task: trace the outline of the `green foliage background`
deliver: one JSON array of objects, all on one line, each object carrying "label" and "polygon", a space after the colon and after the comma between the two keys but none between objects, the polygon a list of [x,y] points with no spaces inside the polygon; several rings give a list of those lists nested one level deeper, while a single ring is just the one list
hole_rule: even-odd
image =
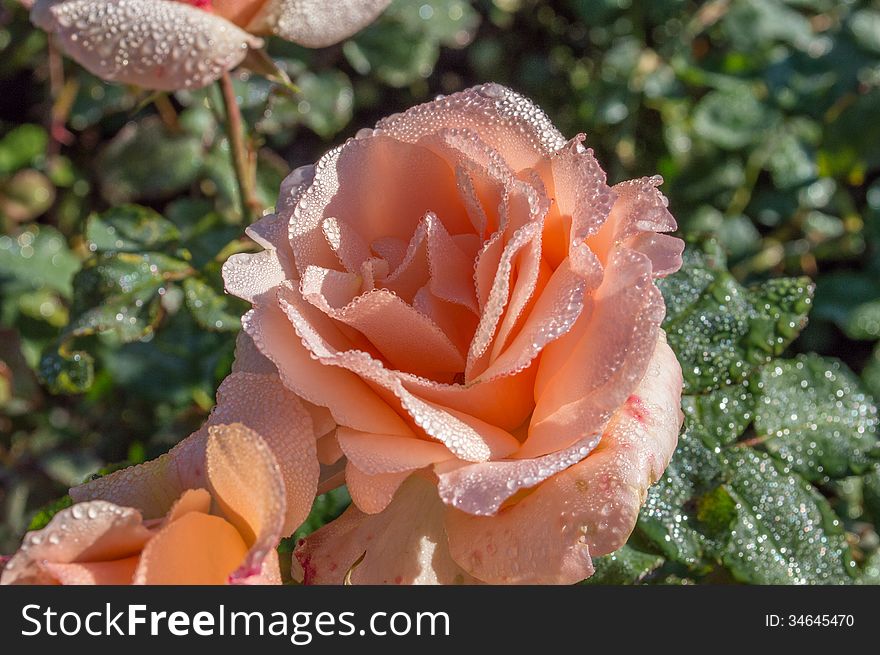
[{"label": "green foliage background", "polygon": [[[880,477],[875,396],[880,396],[880,8],[878,0],[557,0],[397,0],[381,20],[344,44],[315,52],[275,41],[269,49],[302,91],[294,98],[255,75],[236,81],[258,156],[258,194],[271,207],[282,176],[384,115],[482,81],[495,80],[533,97],[568,136],[584,131],[613,182],[659,172],[683,232],[691,241],[683,271],[661,284],[669,306],[666,329],[684,367],[686,428],[668,474],[651,490],[636,531],[625,549],[598,561],[593,583],[880,583]],[[229,254],[255,247],[242,237],[243,227],[216,88],[159,97],[98,81],[73,63],[50,57],[45,35],[31,27],[17,2],[0,2],[0,552],[9,552],[32,521],[39,525],[68,487],[109,466],[156,457],[199,425],[212,405],[215,388],[229,370],[242,304],[223,294],[218,268]],[[318,527],[347,503],[345,492],[320,499],[300,535]]]}]

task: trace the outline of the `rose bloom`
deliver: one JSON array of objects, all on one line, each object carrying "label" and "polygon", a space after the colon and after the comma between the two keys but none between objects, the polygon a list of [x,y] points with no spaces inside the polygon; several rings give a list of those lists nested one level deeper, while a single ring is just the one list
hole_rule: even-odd
[{"label": "rose bloom", "polygon": [[275,35],[307,47],[324,47],[345,39],[372,22],[389,4],[390,0],[26,0],[34,24],[53,35],[62,50],[99,78],[159,90],[172,90],[203,87],[240,64],[250,49],[260,48],[264,44],[259,35]]},{"label": "rose bloom", "polygon": [[[26,535],[18,552],[8,560],[0,576],[1,584],[279,584],[281,579],[276,548],[281,538],[289,534],[306,518],[313,500],[318,477],[313,426],[296,397],[258,375],[234,374],[218,390],[218,404],[205,426],[158,459],[114,473],[70,490],[76,504],[57,513],[45,528]],[[260,409],[256,414],[250,409],[255,400]],[[268,417],[265,407],[274,408]],[[229,421],[233,414],[239,422]]]},{"label": "rose bloom", "polygon": [[[231,257],[223,269],[228,291],[253,303],[237,345],[236,371],[270,377],[298,397],[312,418],[321,470],[320,492],[346,483],[354,503],[343,515],[305,540],[295,552],[305,583],[574,583],[593,574],[592,558],[618,549],[630,535],[648,487],[661,476],[674,450],[681,422],[681,371],[660,327],[666,307],[653,279],[679,269],[683,242],[664,233],[677,228],[655,176],[610,186],[582,135],[567,141],[534,104],[498,84],[486,84],[386,118],[285,180],[276,211],[247,230],[265,251]],[[254,411],[277,412],[280,407],[265,405]]]}]

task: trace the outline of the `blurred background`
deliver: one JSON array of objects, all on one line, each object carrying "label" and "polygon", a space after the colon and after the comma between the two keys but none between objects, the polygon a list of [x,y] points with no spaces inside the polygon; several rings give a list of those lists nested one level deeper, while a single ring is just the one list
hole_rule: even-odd
[{"label": "blurred background", "polygon": [[[810,323],[793,348],[841,358],[876,397],[880,392],[880,2],[867,0],[556,0],[397,0],[379,21],[342,45],[311,51],[277,40],[269,50],[301,90],[293,97],[261,78],[240,73],[237,87],[258,165],[258,191],[263,205],[272,207],[280,181],[291,168],[308,163],[381,116],[492,79],[534,98],[568,137],[583,131],[613,182],[657,172],[684,234],[715,236],[727,253],[732,275],[746,284],[779,275],[807,275],[818,284]],[[254,247],[241,237],[244,228],[215,88],[160,96],[101,82],[53,50],[16,1],[0,2],[0,552],[10,552],[39,509],[97,470],[156,457],[200,425],[213,403],[214,390],[229,370],[243,304],[222,294],[219,268],[229,254]],[[863,550],[877,549],[874,517],[862,500],[863,479],[854,475],[824,490]],[[331,513],[344,498],[321,499]],[[120,212],[137,217],[120,230]]]}]

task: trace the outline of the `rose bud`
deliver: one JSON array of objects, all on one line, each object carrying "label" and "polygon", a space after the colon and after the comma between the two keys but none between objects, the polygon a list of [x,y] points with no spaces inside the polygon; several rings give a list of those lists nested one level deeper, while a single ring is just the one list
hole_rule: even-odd
[{"label": "rose bud", "polygon": [[203,87],[240,64],[250,49],[258,49],[264,44],[260,36],[273,35],[313,48],[334,44],[352,35],[373,21],[390,4],[389,0],[184,0],[35,0],[32,4],[31,19],[35,25],[54,36],[61,49],[88,70],[102,79],[165,91]]}]

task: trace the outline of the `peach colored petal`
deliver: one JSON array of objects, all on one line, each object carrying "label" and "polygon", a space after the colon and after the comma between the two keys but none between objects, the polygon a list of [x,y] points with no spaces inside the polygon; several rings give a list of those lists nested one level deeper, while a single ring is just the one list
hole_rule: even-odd
[{"label": "peach colored petal", "polygon": [[202,87],[216,80],[224,72],[236,67],[245,57],[249,48],[261,48],[262,41],[222,18],[185,4],[163,0],[69,0],[59,3],[49,0],[37,0],[31,14],[31,20],[45,31],[54,35],[62,50],[94,74],[103,79],[159,90],[171,90]]},{"label": "peach colored petal", "polygon": [[275,250],[265,250],[258,253],[242,253],[231,255],[223,265],[222,272],[226,291],[231,294],[250,302],[256,301],[263,295],[269,293],[287,279],[287,273],[277,255]]},{"label": "peach colored petal", "polygon": [[[337,367],[326,366],[313,359],[310,352],[302,344],[303,334],[297,334],[284,312],[276,306],[269,305],[265,307],[258,307],[243,318],[243,327],[251,335],[261,352],[276,364],[284,385],[308,401],[328,408],[338,424],[368,431],[393,434],[411,434],[410,430],[399,416],[361,379],[350,372]],[[304,329],[309,325],[304,319],[299,326]],[[289,317],[291,309],[288,305],[287,312]]]},{"label": "peach colored petal", "polygon": [[286,514],[285,487],[279,466],[269,446],[254,432],[239,423],[210,426],[206,447],[206,459],[209,482],[215,499],[226,517],[238,530],[250,548],[244,561],[231,577],[233,581],[259,575],[267,553],[274,548],[285,534],[282,530]]},{"label": "peach colored petal", "polygon": [[140,508],[148,518],[163,517],[183,490],[208,486],[205,461],[206,440],[210,426],[234,422],[240,423],[256,433],[268,444],[280,466],[285,486],[287,508],[282,534],[289,534],[308,516],[315,493],[319,473],[313,428],[309,415],[300,403],[296,395],[284,388],[275,376],[236,373],[228,377],[218,389],[218,403],[205,425],[165,455],[140,465],[119,471],[72,489],[70,493],[77,500],[104,498]]},{"label": "peach colored petal", "polygon": [[537,366],[532,366],[527,368],[507,374],[494,376],[487,380],[479,380],[472,384],[443,384],[409,375],[399,375],[401,382],[406,390],[418,398],[471,416],[509,432],[513,431],[522,425],[530,415],[534,407],[534,383]]},{"label": "peach colored petal", "polygon": [[149,542],[143,550],[140,561],[134,575],[134,584],[167,585],[193,585],[197,584],[216,585],[226,584],[230,576],[244,560],[248,550],[246,543],[234,526],[221,517],[194,512],[190,512],[163,527]]},{"label": "peach colored petal", "polygon": [[0,577],[0,584],[38,584],[51,583],[54,579],[42,566],[42,562],[52,562],[61,564],[98,562],[123,559],[137,554],[152,535],[147,528],[143,526],[140,511],[127,507],[121,507],[104,500],[76,504],[57,513],[43,529],[26,534],[19,550],[7,563]]},{"label": "peach colored petal", "polygon": [[303,570],[305,584],[342,584],[350,570],[350,581],[355,584],[465,584],[475,582],[449,556],[443,522],[444,508],[432,483],[412,474],[400,488],[389,506],[380,514],[368,515],[352,506],[340,517],[306,538],[297,548],[295,555]]},{"label": "peach colored petal", "polygon": [[126,558],[104,562],[84,563],[62,563],[46,562],[42,564],[44,570],[62,585],[128,585],[132,583],[133,576],[139,560],[139,554]]},{"label": "peach colored petal", "polygon": [[192,511],[204,513],[210,513],[212,498],[210,493],[205,489],[187,489],[174,504],[169,511],[165,518],[166,523],[175,521],[184,515]]},{"label": "peach colored petal", "polygon": [[538,458],[499,460],[474,464],[466,464],[459,462],[445,462],[435,467],[439,480],[438,491],[442,500],[449,505],[470,514],[481,516],[490,516],[497,513],[502,504],[521,490],[534,487],[550,477],[576,464],[586,458],[598,446],[601,435],[596,434],[580,440],[570,447]]},{"label": "peach colored petal", "polygon": [[358,297],[340,310],[335,310],[309,289],[304,287],[304,296],[328,315],[359,331],[376,347],[392,368],[403,370],[430,378],[463,370],[465,362],[463,356],[435,323],[388,290],[378,289]]},{"label": "peach colored petal", "polygon": [[390,4],[390,0],[334,0],[330,2],[323,0],[268,0],[262,9],[250,23],[249,29],[258,32],[271,32],[282,38],[310,48],[318,48],[335,44],[351,36],[373,22],[384,10]]},{"label": "peach colored petal", "polygon": [[[334,217],[340,226],[344,222],[359,234],[364,243],[371,244],[380,238],[395,237],[408,242],[419,220],[430,210],[437,215],[451,235],[467,231],[469,221],[463,208],[457,200],[454,172],[444,160],[427,148],[376,135],[350,140],[342,146],[327,153],[318,163],[313,181],[302,194],[295,206],[281,210],[281,216],[289,216],[290,240],[301,275],[309,265],[334,268],[338,259],[326,237],[323,227],[326,217]],[[391,179],[401,183],[391,192],[384,188]]]},{"label": "peach colored petal", "polygon": [[[210,6],[215,14],[228,20],[241,27],[245,27],[254,17],[262,7],[266,4],[267,0],[209,0]],[[182,0],[185,2],[193,0]]]},{"label": "peach colored petal", "polygon": [[337,438],[337,431],[334,431],[319,438],[317,442],[317,454],[319,462],[323,465],[329,466],[334,464],[340,460],[344,455]]},{"label": "peach colored petal", "polygon": [[349,461],[345,469],[345,482],[354,504],[362,511],[368,514],[376,514],[382,511],[389,505],[398,489],[411,474],[411,471],[405,471],[389,473],[369,474],[363,472]]},{"label": "peach colored petal", "polygon": [[[484,461],[492,456],[503,457],[514,451],[520,445],[509,433],[474,417],[463,414],[452,409],[426,402],[407,391],[396,373],[388,370],[368,353],[352,350],[340,352],[325,340],[326,330],[316,331],[303,314],[302,301],[295,296],[287,294],[282,301],[288,317],[308,350],[302,358],[299,371],[303,372],[310,363],[315,371],[309,371],[309,384],[299,392],[305,395],[314,390],[320,377],[334,375],[336,366],[355,374],[352,379],[362,383],[366,380],[388,390],[398,398],[402,408],[425,433],[443,443],[457,456],[468,461]],[[400,432],[360,427],[337,417],[339,423],[362,431],[389,434],[401,434]],[[295,350],[288,340],[284,353],[289,357]],[[324,404],[336,402],[328,392]],[[408,429],[402,435],[412,434]],[[353,420],[363,417],[356,415]],[[336,390],[336,400],[340,396]],[[288,369],[279,367],[283,372]]]},{"label": "peach colored petal", "polygon": [[375,475],[387,473],[407,472],[453,458],[452,454],[444,445],[434,442],[392,435],[372,434],[341,427],[337,434],[340,447],[350,462],[367,475]]},{"label": "peach colored petal", "polygon": [[625,543],[634,526],[648,487],[659,479],[674,450],[682,419],[679,407],[681,392],[680,367],[662,336],[658,341],[647,373],[635,392],[639,407],[637,413],[628,407],[621,408],[609,424],[598,447],[583,461],[550,478],[517,503],[501,510],[494,517],[476,517],[457,510],[450,510],[446,520],[450,551],[456,561],[477,578],[493,584],[572,584],[593,574],[591,558],[611,552]]},{"label": "peach colored petal", "polygon": [[683,240],[666,234],[660,234],[652,232],[645,232],[631,238],[628,243],[629,247],[646,255],[652,261],[652,271],[655,277],[663,277],[679,270],[682,265],[682,256],[685,244]]},{"label": "peach colored petal", "polygon": [[650,260],[641,253],[618,247],[611,254],[602,284],[593,297],[593,307],[589,315],[583,315],[569,334],[547,346],[540,364],[535,392],[536,404],[527,439],[520,454],[524,457],[533,457],[566,447],[583,436],[601,429],[614,410],[624,402],[645,372],[665,310],[662,297],[652,281]]},{"label": "peach colored petal", "polygon": [[273,363],[261,353],[254,343],[251,337],[244,331],[240,331],[236,339],[234,358],[232,368],[232,373],[248,373],[260,375],[277,375],[277,370]]},{"label": "peach colored petal", "polygon": [[[604,263],[617,243],[625,243],[631,248],[641,250],[633,245],[632,240],[640,235],[674,231],[677,227],[676,221],[668,210],[668,201],[657,187],[664,181],[659,175],[654,177],[631,180],[615,185],[612,190],[616,198],[610,212],[608,219],[597,233],[587,241],[590,246]],[[649,250],[657,257],[658,263],[663,274],[670,272],[669,267],[675,267],[676,257],[680,267],[680,257],[683,246],[677,239],[668,238],[651,242],[655,247]],[[658,246],[662,246],[662,250],[657,252]],[[655,268],[655,273],[659,275],[660,271]]]},{"label": "peach colored petal", "polygon": [[476,132],[486,144],[500,153],[503,159],[516,171],[534,166],[540,159],[556,151],[565,144],[565,140],[542,110],[527,99],[513,91],[495,83],[489,83],[435,100],[381,120],[377,125],[377,130],[395,138],[414,142],[426,135],[445,129],[467,129]]},{"label": "peach colored petal", "polygon": [[551,276],[528,315],[522,328],[498,357],[494,359],[477,381],[479,386],[484,386],[491,381],[503,379],[520,371],[529,366],[546,346],[569,332],[583,311],[588,297],[601,283],[603,271],[597,259],[585,244],[573,246],[571,253]]}]

